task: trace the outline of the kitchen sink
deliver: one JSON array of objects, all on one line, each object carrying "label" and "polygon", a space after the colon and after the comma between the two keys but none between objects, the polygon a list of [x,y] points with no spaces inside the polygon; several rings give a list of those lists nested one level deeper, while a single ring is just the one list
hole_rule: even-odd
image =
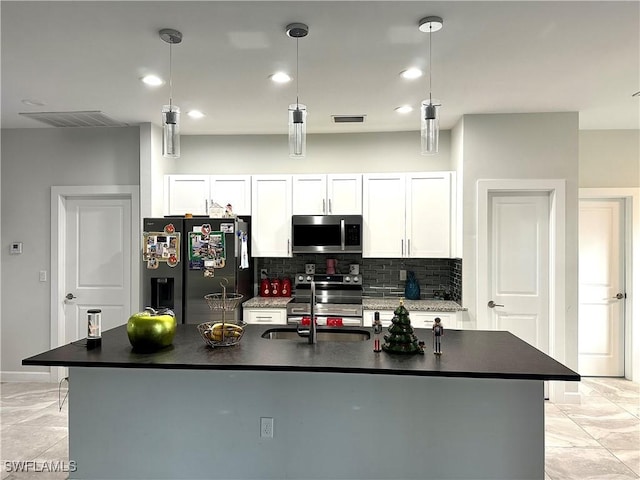
[{"label": "kitchen sink", "polygon": [[[343,328],[334,328],[326,329],[318,328],[316,334],[317,341],[352,342],[365,341],[370,339],[371,335],[369,331],[357,329]],[[295,328],[280,327],[282,328],[273,328],[268,330],[263,333],[262,338],[273,340],[297,340],[306,342],[308,338],[299,336]]]}]

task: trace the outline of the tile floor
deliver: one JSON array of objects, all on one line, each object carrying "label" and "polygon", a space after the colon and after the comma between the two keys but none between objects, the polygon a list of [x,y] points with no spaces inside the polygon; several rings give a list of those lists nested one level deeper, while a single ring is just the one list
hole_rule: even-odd
[{"label": "tile floor", "polygon": [[[609,378],[584,378],[580,384],[582,399],[581,405],[567,405],[546,403],[545,427],[546,437],[545,480],[640,479],[640,385],[623,379]],[[67,403],[59,410],[59,394],[57,385],[37,383],[1,383],[0,388],[0,456],[2,460],[0,480],[34,479],[43,480],[66,479],[69,473],[27,472],[19,473],[7,471],[5,460],[33,460],[42,471],[44,464],[55,466],[57,462],[68,462],[67,414]],[[66,387],[62,392],[62,397],[66,392]],[[69,463],[58,463],[63,466]]]}]

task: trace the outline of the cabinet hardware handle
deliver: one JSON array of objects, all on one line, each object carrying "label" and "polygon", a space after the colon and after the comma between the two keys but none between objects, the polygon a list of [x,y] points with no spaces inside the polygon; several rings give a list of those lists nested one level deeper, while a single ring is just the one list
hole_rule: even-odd
[{"label": "cabinet hardware handle", "polygon": [[410,240],[411,239],[407,239],[407,256],[410,256],[411,255]]},{"label": "cabinet hardware handle", "polygon": [[291,242],[289,238],[287,241],[287,253],[289,256],[290,252],[290,242]]},{"label": "cabinet hardware handle", "polygon": [[323,206],[322,207],[322,211],[323,213],[327,213],[326,208],[326,201],[324,198],[322,201]]},{"label": "cabinet hardware handle", "polygon": [[404,256],[404,241],[405,240],[401,239],[401,256]]},{"label": "cabinet hardware handle", "polygon": [[328,202],[329,209],[328,213],[331,214],[332,212],[332,208],[331,199],[329,199]]}]

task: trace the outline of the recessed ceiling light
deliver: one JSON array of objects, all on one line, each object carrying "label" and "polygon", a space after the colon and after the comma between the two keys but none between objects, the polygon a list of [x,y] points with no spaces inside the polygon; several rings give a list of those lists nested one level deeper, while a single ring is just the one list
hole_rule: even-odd
[{"label": "recessed ceiling light", "polygon": [[395,109],[396,112],[404,114],[404,113],[408,113],[412,111],[413,111],[413,107],[412,107],[409,105],[405,105],[397,107]]},{"label": "recessed ceiling light", "polygon": [[274,74],[273,74],[269,77],[273,82],[278,83],[286,83],[291,81],[292,77],[288,74],[284,72],[278,72]]},{"label": "recessed ceiling light", "polygon": [[198,110],[190,110],[187,114],[190,118],[197,119],[203,118],[205,115],[204,113]]},{"label": "recessed ceiling light", "polygon": [[409,79],[415,79],[420,77],[424,74],[423,73],[420,69],[413,67],[408,69],[401,72],[400,75],[402,78]]},{"label": "recessed ceiling light", "polygon": [[141,77],[141,81],[147,85],[152,86],[159,86],[163,84],[164,82],[161,78],[155,75],[147,75],[142,78]]},{"label": "recessed ceiling light", "polygon": [[39,100],[33,99],[24,99],[20,101],[22,102],[22,103],[29,106],[43,106],[46,104],[45,103]]}]

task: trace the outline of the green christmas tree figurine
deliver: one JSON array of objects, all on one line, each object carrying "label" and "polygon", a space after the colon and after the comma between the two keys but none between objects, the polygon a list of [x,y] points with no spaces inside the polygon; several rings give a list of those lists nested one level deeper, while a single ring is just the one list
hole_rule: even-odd
[{"label": "green christmas tree figurine", "polygon": [[404,307],[402,298],[400,304],[394,312],[394,316],[392,319],[392,324],[388,329],[389,334],[384,336],[385,342],[381,348],[388,353],[411,354],[424,354],[423,349],[419,346],[417,337],[413,333],[408,310]]}]

